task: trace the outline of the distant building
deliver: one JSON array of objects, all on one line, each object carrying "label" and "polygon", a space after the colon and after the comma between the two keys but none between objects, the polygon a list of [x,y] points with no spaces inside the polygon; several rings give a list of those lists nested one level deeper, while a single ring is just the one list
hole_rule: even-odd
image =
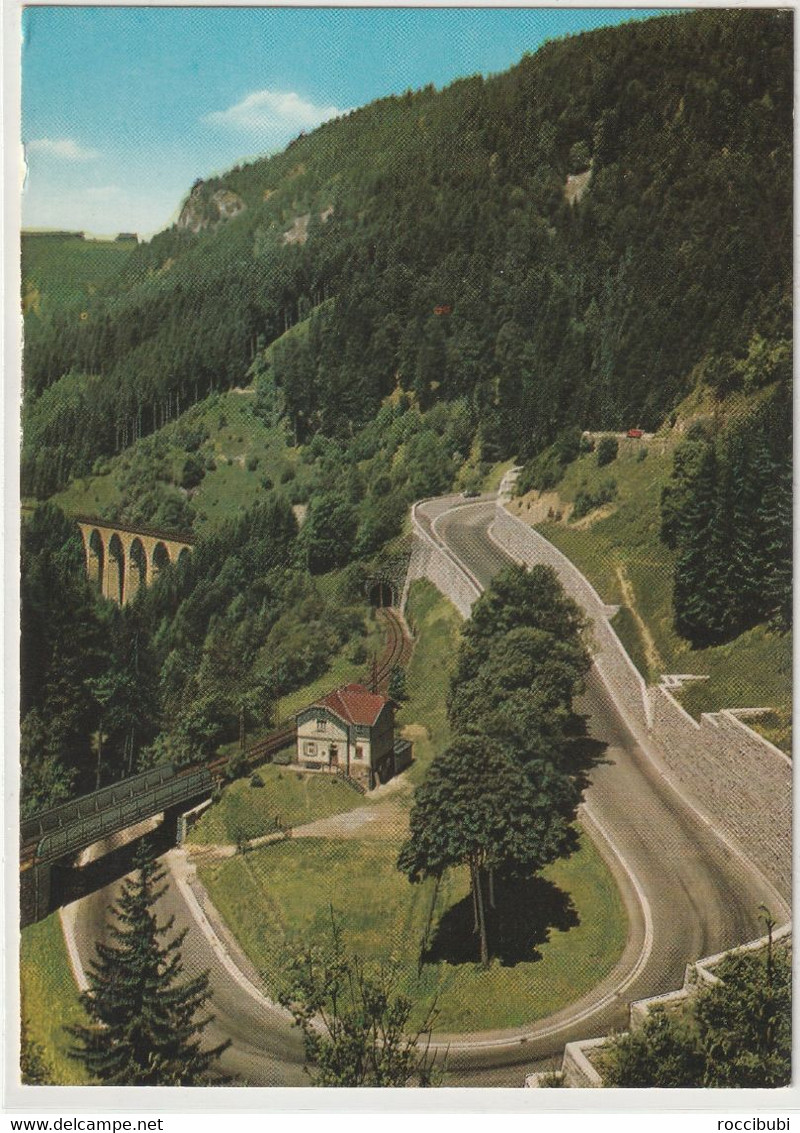
[{"label": "distant building", "polygon": [[351,684],[336,690],[297,714],[297,763],[306,769],[346,775],[370,789],[388,780],[411,763],[412,751],[410,741],[395,738],[394,725],[395,704],[392,700],[359,684]]},{"label": "distant building", "polygon": [[138,234],[129,232],[120,232],[116,238],[116,242],[133,242],[138,243]]}]

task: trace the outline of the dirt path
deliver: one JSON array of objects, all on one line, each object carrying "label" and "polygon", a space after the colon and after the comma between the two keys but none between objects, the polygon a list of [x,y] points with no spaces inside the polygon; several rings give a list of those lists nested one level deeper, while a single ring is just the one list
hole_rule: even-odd
[{"label": "dirt path", "polygon": [[619,580],[624,604],[630,611],[635,621],[643,641],[648,667],[655,677],[663,671],[664,665],[651,632],[639,613],[637,608],[633,587],[622,565],[617,565],[615,569]]},{"label": "dirt path", "polygon": [[[408,797],[412,788],[401,774],[369,793],[369,803],[352,810],[332,815],[293,827],[290,834],[290,838],[375,839],[394,839],[405,837],[408,831]],[[236,844],[198,844],[188,843],[184,849],[197,864],[234,857],[238,850]],[[247,849],[256,849],[264,845],[283,840],[283,833],[271,833],[250,840],[246,843]]]},{"label": "dirt path", "polygon": [[404,837],[408,831],[408,809],[399,798],[387,800],[374,805],[366,806],[318,820],[292,830],[292,838],[313,837],[339,839],[375,839],[384,840]]}]

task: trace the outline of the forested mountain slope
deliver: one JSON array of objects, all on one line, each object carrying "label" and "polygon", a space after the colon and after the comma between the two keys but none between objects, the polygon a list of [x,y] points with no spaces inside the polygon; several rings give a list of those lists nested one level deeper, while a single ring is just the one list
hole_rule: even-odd
[{"label": "forested mountain slope", "polygon": [[[343,439],[373,415],[398,382],[425,408],[439,400],[465,399],[484,458],[530,457],[570,423],[595,428],[656,425],[699,379],[720,392],[788,381],[791,371],[792,32],[790,12],[731,10],[679,14],[550,43],[505,74],[384,99],[298,138],[286,151],[195,187],[182,222],[134,251],[117,281],[78,312],[29,314],[26,322],[23,491],[44,497],[210,393],[244,383],[253,372],[300,442],[317,432]],[[577,203],[566,201],[567,176],[589,171],[588,186]],[[264,360],[263,349],[300,319],[309,319],[306,335],[289,337]]]},{"label": "forested mountain slope", "polygon": [[[637,540],[621,464],[599,467],[599,452],[581,455],[581,429],[624,431],[635,424],[676,434],[633,469],[648,484],[646,556],[619,555],[623,567],[642,560],[647,593],[658,571],[662,614],[686,642],[727,662],[727,643],[757,624],[776,688],[791,604],[792,25],[790,12],[735,10],[684,13],[553,42],[506,74],[384,99],[294,141],[285,152],[192,187],[178,225],[122,256],[117,274],[25,310],[23,493],[136,523],[197,527],[196,552],[122,610],[98,597],[84,577],[82,548],[74,526],[49,502],[24,525],[22,564],[22,794],[27,813],[162,759],[200,759],[251,726],[265,726],[277,698],[322,675],[343,649],[362,649],[365,580],[404,550],[393,544],[412,500],[451,489],[477,490],[494,461],[519,458],[532,488],[544,472],[561,491],[564,475],[586,508],[616,497],[607,480],[619,477],[620,509],[613,532],[593,526],[604,548]],[[674,409],[695,391],[708,408],[692,426]],[[566,518],[554,536],[572,543],[576,529]]]}]

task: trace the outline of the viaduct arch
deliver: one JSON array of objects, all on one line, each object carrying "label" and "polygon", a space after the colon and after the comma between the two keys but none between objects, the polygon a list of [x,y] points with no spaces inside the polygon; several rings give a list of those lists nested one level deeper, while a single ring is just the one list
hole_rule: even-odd
[{"label": "viaduct arch", "polygon": [[75,518],[82,535],[88,578],[99,586],[103,596],[123,606],[134,598],[139,589],[150,585],[163,567],[169,563],[177,563],[183,555],[191,552],[195,540],[188,533],[176,534],[148,528],[139,528],[119,523],[110,523],[86,516],[80,516]]}]

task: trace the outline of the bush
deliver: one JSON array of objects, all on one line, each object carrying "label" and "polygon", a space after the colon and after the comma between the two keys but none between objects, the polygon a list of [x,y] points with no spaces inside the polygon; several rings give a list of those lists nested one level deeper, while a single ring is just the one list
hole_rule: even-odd
[{"label": "bush", "polygon": [[408,698],[405,670],[401,667],[395,667],[390,676],[388,687],[388,694],[390,698],[401,703]]},{"label": "bush", "polygon": [[588,145],[586,141],[582,140],[573,144],[570,149],[568,161],[569,167],[569,172],[575,174],[583,172],[588,169],[591,163],[591,153]]},{"label": "bush", "polygon": [[366,662],[368,655],[366,647],[363,641],[359,641],[351,648],[349,658],[353,664],[361,665]]},{"label": "bush", "polygon": [[641,463],[647,458],[648,454],[648,450],[645,446],[639,449],[637,456],[637,462]]},{"label": "bush", "polygon": [[246,467],[249,472],[254,472],[258,468],[259,462],[259,457],[254,454],[247,457]]},{"label": "bush", "polygon": [[270,490],[274,487],[273,481],[267,474],[261,478],[261,487],[266,490]]},{"label": "bush", "polygon": [[608,465],[617,458],[619,446],[617,438],[605,436],[599,442],[597,448],[597,464],[599,468]]},{"label": "bush", "polygon": [[610,502],[617,496],[617,486],[613,479],[600,484],[593,492],[583,487],[576,494],[572,515],[572,519],[579,519],[606,503]]},{"label": "bush", "polygon": [[671,1014],[656,1006],[637,1031],[617,1037],[603,1049],[600,1061],[606,1087],[774,1088],[789,1085],[791,1077],[791,962],[788,953],[772,944],[764,953],[734,953],[726,956],[715,971],[719,983],[699,988],[697,995]]},{"label": "bush", "polygon": [[292,466],[287,466],[282,472],[280,478],[281,484],[286,484],[294,480],[296,475],[295,470]]},{"label": "bush", "polygon": [[187,459],[184,464],[181,477],[181,486],[185,489],[189,490],[199,485],[205,475],[205,465],[201,458],[196,454],[192,454]]},{"label": "bush", "polygon": [[263,779],[261,775],[257,772],[252,774],[250,781],[250,786],[254,788],[263,788],[265,784]]}]

